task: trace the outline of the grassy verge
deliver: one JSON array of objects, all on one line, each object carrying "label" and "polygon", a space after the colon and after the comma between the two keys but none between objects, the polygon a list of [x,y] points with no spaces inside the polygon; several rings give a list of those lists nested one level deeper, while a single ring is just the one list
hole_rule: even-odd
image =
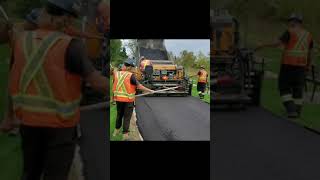
[{"label": "grassy verge", "polygon": [[[284,109],[278,90],[277,79],[264,79],[262,90],[262,106],[269,110],[273,113],[282,117],[286,117],[285,109]],[[320,116],[320,104],[305,104],[302,113],[301,118],[294,120],[298,123],[320,132],[320,122],[316,117]],[[260,53],[260,55],[269,59],[266,65],[266,70],[279,74],[279,71],[281,54],[281,50],[277,49],[270,49]],[[314,64],[318,64],[317,60]]]},{"label": "grassy verge", "polygon": [[[0,175],[0,179],[15,180],[20,179],[22,166],[21,150],[20,143],[20,137],[10,137],[4,134],[0,134],[0,167],[1,171]],[[10,53],[9,47],[5,45],[1,45],[0,48],[0,123],[4,116],[4,112],[6,108],[7,98],[7,84],[8,80],[9,62],[8,60]]]},{"label": "grassy verge", "polygon": [[116,105],[112,105],[112,103],[110,103],[110,140],[113,141],[121,141],[122,139],[122,135],[120,134],[117,136],[113,137],[112,135],[115,129],[116,119],[117,114],[117,110]]}]

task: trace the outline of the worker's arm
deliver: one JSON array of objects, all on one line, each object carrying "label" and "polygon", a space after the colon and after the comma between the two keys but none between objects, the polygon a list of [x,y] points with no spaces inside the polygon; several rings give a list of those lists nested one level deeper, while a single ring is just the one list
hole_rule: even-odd
[{"label": "worker's arm", "polygon": [[266,48],[274,48],[281,47],[283,45],[288,43],[290,39],[290,35],[289,31],[285,31],[280,37],[279,39],[272,43],[266,44],[261,45],[256,48],[255,51],[256,51]]},{"label": "worker's arm", "polygon": [[313,40],[310,44],[308,52],[307,61],[306,70],[309,71],[312,63],[312,57],[311,59],[312,55],[312,51],[314,46]]},{"label": "worker's arm", "polygon": [[256,51],[266,48],[276,48],[281,46],[282,44],[283,43],[279,40],[277,41],[272,43],[259,45],[256,49],[255,47],[255,51]]},{"label": "worker's arm", "polygon": [[93,89],[103,92],[105,94],[106,94],[108,89],[109,89],[109,79],[106,77],[103,76],[96,70],[91,73],[85,78],[85,81],[88,82]]},{"label": "worker's arm", "polygon": [[140,84],[138,84],[137,87],[138,89],[143,91],[153,93],[154,91],[148,88],[147,88],[144,86]]},{"label": "worker's arm", "polygon": [[92,64],[89,58],[85,47],[82,41],[78,39],[73,39],[70,44],[67,50],[66,59],[66,69],[71,73],[72,73],[76,74],[80,76],[88,83],[89,83],[92,88],[100,91],[106,94],[109,86],[109,82],[107,78],[101,75],[101,73],[96,70],[95,69]]},{"label": "worker's arm", "polygon": [[140,84],[136,78],[136,77],[133,73],[130,79],[130,82],[131,84],[136,86],[137,88],[137,89],[148,92],[153,93],[154,91],[148,88],[147,88]]}]

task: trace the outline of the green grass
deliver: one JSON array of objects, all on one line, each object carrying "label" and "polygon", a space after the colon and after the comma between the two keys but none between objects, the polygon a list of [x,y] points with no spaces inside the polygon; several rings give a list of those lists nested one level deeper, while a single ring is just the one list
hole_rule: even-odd
[{"label": "green grass", "polygon": [[9,56],[10,52],[8,47],[4,45],[1,45],[0,48],[0,122],[4,114],[3,114],[4,112],[6,107],[7,99],[7,88],[8,80],[9,62]]},{"label": "green grass", "polygon": [[[197,89],[197,78],[195,77],[192,78],[193,83],[192,94],[192,96],[199,98],[199,95]],[[208,91],[206,91],[203,101],[204,101],[210,104],[210,91],[206,92]]]},{"label": "green grass", "polygon": [[[20,142],[20,137],[10,137],[4,134],[0,134],[0,167],[1,171],[0,175],[0,179],[16,180],[20,179],[22,166],[22,162]],[[8,46],[0,45],[0,123],[4,116],[4,112],[6,108],[7,98],[7,86],[9,66],[9,62],[8,60],[10,53]]]},{"label": "green grass", "polygon": [[117,136],[113,137],[112,135],[115,129],[116,119],[117,114],[117,110],[116,105],[114,105],[110,104],[110,140],[113,141],[121,141],[123,138],[121,133]]},{"label": "green grass", "polygon": [[21,179],[22,162],[21,151],[20,142],[20,138],[16,137],[9,137],[6,135],[0,135],[0,147],[1,145],[0,152],[0,167],[1,171],[0,175],[0,179],[17,180]]},{"label": "green grass", "polygon": [[[262,94],[261,99],[262,106],[269,110],[273,113],[282,117],[286,117],[285,109],[282,104],[280,96],[278,90],[277,79],[264,79],[262,90]],[[297,119],[296,122],[302,125],[318,131],[320,132],[320,122],[316,117],[320,117],[320,105],[316,104],[305,104],[302,113],[301,118]],[[277,49],[270,49],[264,51],[259,55],[261,55],[270,59],[270,60],[266,66],[266,70],[271,71],[278,74],[280,65],[281,54],[281,50]],[[314,63],[319,65],[319,59]]]}]

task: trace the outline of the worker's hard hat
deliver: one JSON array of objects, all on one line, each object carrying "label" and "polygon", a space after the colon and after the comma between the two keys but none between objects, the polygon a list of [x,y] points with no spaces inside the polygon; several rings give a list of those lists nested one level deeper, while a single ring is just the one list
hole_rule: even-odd
[{"label": "worker's hard hat", "polygon": [[125,66],[128,66],[135,67],[135,63],[133,59],[128,59],[124,62]]},{"label": "worker's hard hat", "polygon": [[142,56],[141,55],[140,60],[144,60],[145,58],[146,57]]},{"label": "worker's hard hat", "polygon": [[78,0],[48,0],[47,2],[48,4],[46,5],[52,8],[56,8],[55,12],[56,11],[62,11],[65,13],[62,15],[67,14],[71,15],[75,17],[79,17],[81,8],[80,4]]},{"label": "worker's hard hat", "polygon": [[303,16],[299,14],[294,13],[290,15],[288,19],[288,21],[296,21],[302,23],[303,21]]},{"label": "worker's hard hat", "polygon": [[41,10],[40,8],[35,8],[37,9],[33,9],[28,15],[27,13],[25,20],[28,21],[28,22],[33,24],[35,25],[39,24],[37,22],[38,17],[40,16]]}]

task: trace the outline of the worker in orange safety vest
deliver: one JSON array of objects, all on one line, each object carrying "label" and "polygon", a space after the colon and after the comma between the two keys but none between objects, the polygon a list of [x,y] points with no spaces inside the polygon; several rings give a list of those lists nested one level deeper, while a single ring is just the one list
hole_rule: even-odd
[{"label": "worker in orange safety vest", "polygon": [[147,66],[152,65],[152,62],[144,57],[143,55],[140,59],[140,69],[143,73],[146,67]]},{"label": "worker in orange safety vest", "polygon": [[102,92],[106,93],[109,85],[107,78],[102,76],[96,71],[88,58],[82,41],[64,33],[63,29],[71,25],[78,15],[76,0],[48,0],[46,7],[38,20],[37,29],[30,31],[24,31],[19,34],[13,43],[13,56],[11,64],[9,87],[11,103],[7,119],[1,125],[0,130],[7,131],[13,128],[13,119],[17,118],[20,123],[20,131],[22,143],[23,161],[23,180],[38,180],[42,179],[49,180],[57,179],[62,180],[67,180],[75,149],[76,141],[76,126],[79,122],[80,116],[81,85],[83,81],[90,83],[93,88]]},{"label": "worker in orange safety vest", "polygon": [[148,92],[153,92],[153,90],[147,88],[140,84],[132,72],[132,68],[135,68],[135,64],[133,59],[128,59],[124,64],[124,68],[120,71],[114,71],[113,80],[113,100],[116,102],[117,110],[116,127],[113,136],[117,136],[120,132],[120,128],[121,128],[123,123],[123,136],[124,140],[129,140],[129,129],[131,117],[133,112],[136,90],[137,89]]},{"label": "worker in orange safety vest", "polygon": [[282,46],[284,49],[282,56],[281,66],[280,71],[278,82],[278,86],[283,103],[286,110],[288,118],[298,118],[302,112],[303,98],[303,93],[305,82],[305,73],[310,69],[311,63],[311,51],[313,47],[313,41],[311,33],[306,30],[303,26],[303,20],[302,15],[292,14],[288,19],[288,29],[280,38],[277,42],[270,44],[263,45],[259,46],[256,50],[266,47],[277,47]]},{"label": "worker in orange safety vest", "polygon": [[205,66],[200,66],[200,69],[197,75],[198,75],[198,78],[197,89],[200,99],[203,99],[204,98],[204,94],[208,80],[208,74],[204,67]]}]

